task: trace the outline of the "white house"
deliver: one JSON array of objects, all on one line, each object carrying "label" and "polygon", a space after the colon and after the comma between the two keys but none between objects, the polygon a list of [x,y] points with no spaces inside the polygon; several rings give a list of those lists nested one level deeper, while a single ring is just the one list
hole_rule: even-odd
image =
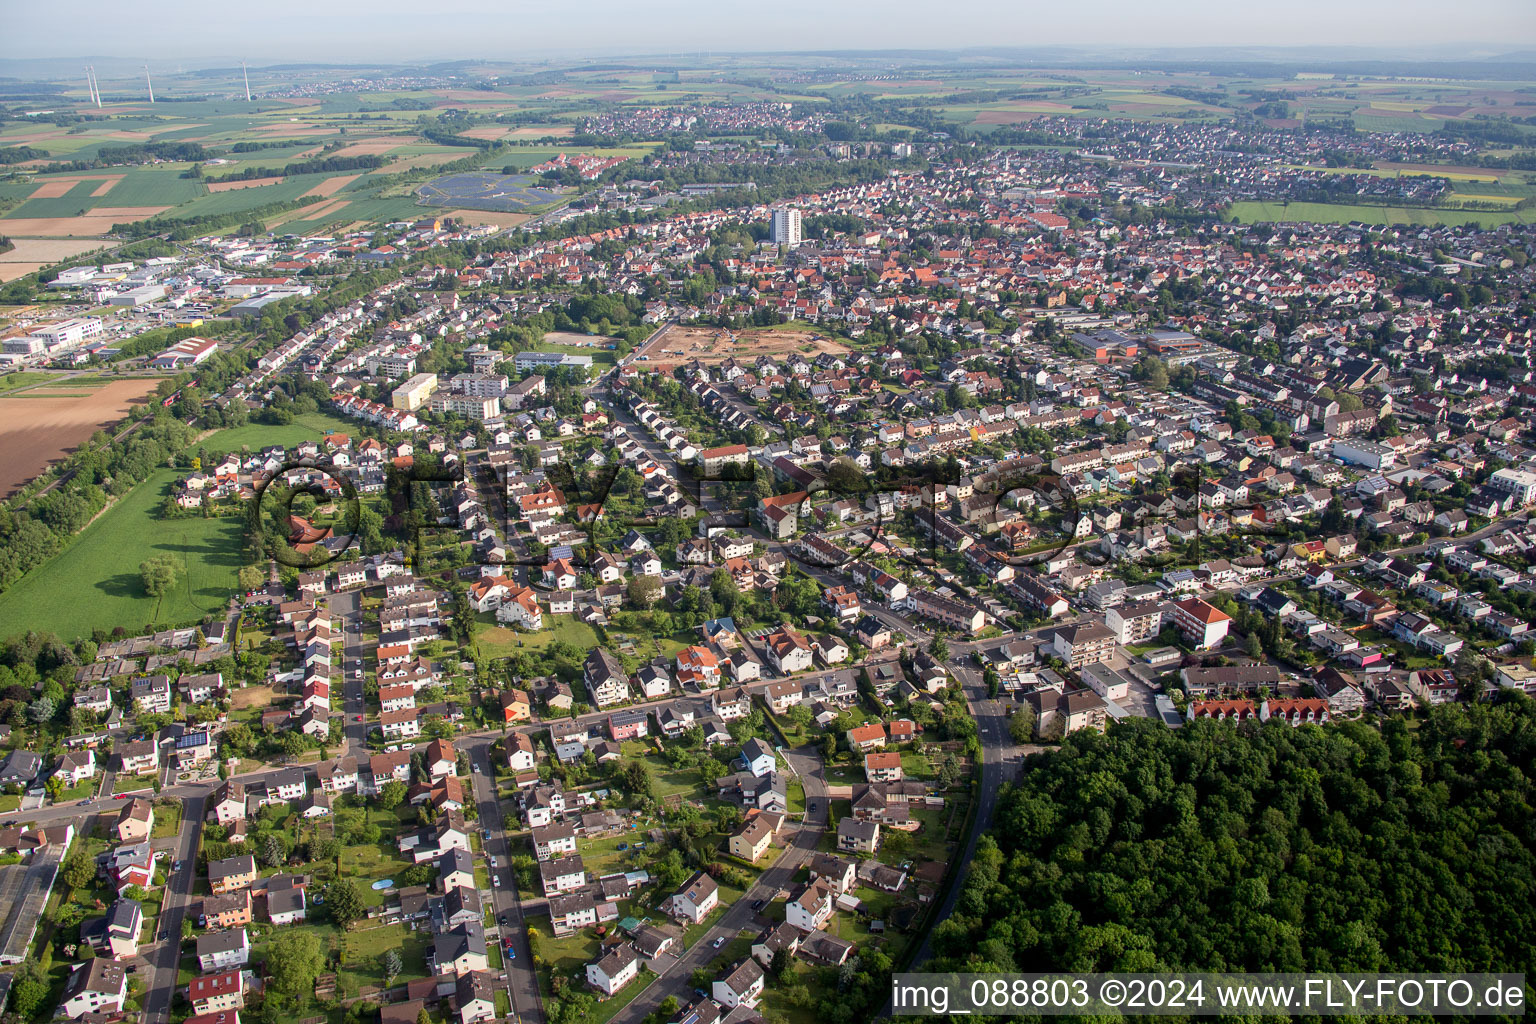
[{"label": "white house", "polygon": [[756,960],[748,956],[725,977],[714,981],[712,988],[712,998],[722,1006],[731,1009],[741,1006],[755,1007],[763,989],[765,976],[763,969]]},{"label": "white house", "polygon": [[640,968],[640,959],[628,942],[616,947],[597,962],[588,964],[586,970],[588,983],[611,997],[637,976]]},{"label": "white house", "polygon": [[672,896],[672,914],[695,924],[702,922],[719,904],[719,894],[718,887],[713,878],[701,872],[696,872],[686,885]]}]

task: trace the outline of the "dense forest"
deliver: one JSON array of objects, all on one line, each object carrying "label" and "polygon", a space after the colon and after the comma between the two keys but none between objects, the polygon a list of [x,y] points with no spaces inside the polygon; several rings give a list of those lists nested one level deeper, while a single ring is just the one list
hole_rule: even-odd
[{"label": "dense forest", "polygon": [[1496,706],[1440,706],[1420,722],[1391,717],[1380,726],[1354,722],[1325,728],[1196,723],[1174,731],[1142,718],[1117,724],[1106,734],[1076,732],[1059,749],[1026,760],[1021,786],[1005,788],[990,833],[982,837],[953,915],[935,930],[936,970],[1209,971],[1536,971],[1536,822],[1531,797],[1536,771],[1536,705],[1518,694]]}]

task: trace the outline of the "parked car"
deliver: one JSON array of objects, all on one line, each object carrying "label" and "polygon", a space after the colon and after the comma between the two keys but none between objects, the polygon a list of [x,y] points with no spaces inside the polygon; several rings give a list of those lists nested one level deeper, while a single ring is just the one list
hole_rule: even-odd
[{"label": "parked car", "polygon": [[725,944],[725,936],[720,936],[710,945],[714,949],[718,949]]},{"label": "parked car", "polygon": [[500,883],[499,876],[493,875],[492,878],[493,886],[499,887]]}]

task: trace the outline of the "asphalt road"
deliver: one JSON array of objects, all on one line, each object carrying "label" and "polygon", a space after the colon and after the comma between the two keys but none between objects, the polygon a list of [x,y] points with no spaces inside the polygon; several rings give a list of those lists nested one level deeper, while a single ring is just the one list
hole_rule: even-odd
[{"label": "asphalt road", "polygon": [[344,716],[345,755],[366,756],[366,708],[363,679],[354,677],[354,671],[363,667],[367,649],[364,643],[361,603],[362,591],[355,590],[331,595],[328,600],[329,610],[340,618],[343,649],[341,669],[343,676],[342,684]]},{"label": "asphalt road", "polygon": [[182,945],[181,933],[183,920],[191,903],[197,868],[194,853],[203,823],[205,797],[198,795],[184,799],[182,824],[172,854],[172,863],[181,862],[180,870],[168,872],[165,894],[155,936],[149,945],[140,949],[139,958],[146,965],[140,972],[147,972],[143,1022],[147,1024],[162,1024],[168,1020],[169,1009],[175,990]]},{"label": "asphalt road", "polygon": [[[513,849],[504,829],[504,812],[496,794],[495,772],[489,750],[494,739],[487,737],[473,744],[462,744],[476,770],[471,775],[473,794],[479,814],[479,827],[491,835],[487,842],[482,835],[484,854],[489,862],[495,856],[501,867],[491,869],[493,880],[491,898],[501,936],[506,983],[514,1014],[525,1024],[542,1024],[545,1017],[537,976],[528,947],[522,903],[517,890],[515,876],[508,863]],[[506,938],[512,939],[516,957],[508,961],[505,952]]]}]

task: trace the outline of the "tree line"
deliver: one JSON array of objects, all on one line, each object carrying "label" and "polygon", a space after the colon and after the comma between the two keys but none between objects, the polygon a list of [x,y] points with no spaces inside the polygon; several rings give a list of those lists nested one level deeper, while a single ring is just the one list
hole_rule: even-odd
[{"label": "tree line", "polygon": [[0,148],[0,165],[11,165],[29,161],[48,158],[50,154],[45,150],[27,146]]},{"label": "tree line", "polygon": [[321,157],[288,163],[281,168],[261,167],[252,167],[215,178],[204,178],[210,183],[241,181],[280,176],[286,177],[302,175],[376,169],[389,162],[389,158],[378,154],[366,154],[352,157],[335,156]]},{"label": "tree line", "polygon": [[199,161],[209,159],[213,154],[198,142],[148,142],[123,146],[102,146],[94,157],[50,164],[41,169],[39,173],[76,172],[110,166],[137,165],[159,162]]}]

